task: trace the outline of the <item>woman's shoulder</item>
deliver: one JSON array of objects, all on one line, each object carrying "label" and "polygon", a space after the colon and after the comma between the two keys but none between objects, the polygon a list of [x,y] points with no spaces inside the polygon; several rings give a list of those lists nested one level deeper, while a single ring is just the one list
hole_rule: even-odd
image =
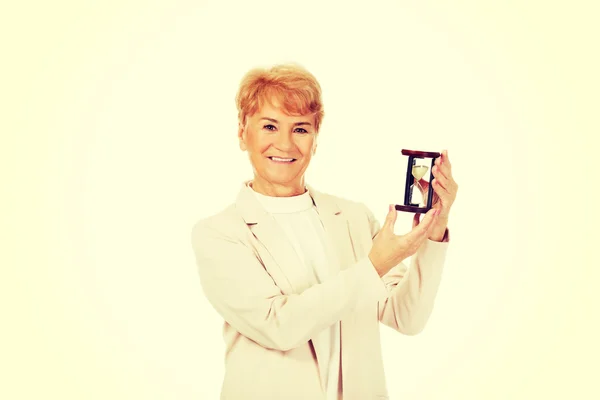
[{"label": "woman's shoulder", "polygon": [[236,210],[235,204],[230,204],[216,213],[203,217],[195,222],[192,227],[192,237],[202,236],[206,236],[207,234],[225,237],[236,237],[247,226],[240,217]]}]

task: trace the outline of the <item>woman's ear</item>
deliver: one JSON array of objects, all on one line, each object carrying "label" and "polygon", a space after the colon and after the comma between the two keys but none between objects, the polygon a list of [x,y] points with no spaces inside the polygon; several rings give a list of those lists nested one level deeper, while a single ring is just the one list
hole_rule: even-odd
[{"label": "woman's ear", "polygon": [[238,137],[240,149],[243,151],[247,151],[246,141],[245,143],[246,137],[246,131],[244,126],[240,121],[238,124]]},{"label": "woman's ear", "polygon": [[318,142],[318,135],[319,134],[315,135],[312,148],[312,155],[313,157],[316,153]]}]

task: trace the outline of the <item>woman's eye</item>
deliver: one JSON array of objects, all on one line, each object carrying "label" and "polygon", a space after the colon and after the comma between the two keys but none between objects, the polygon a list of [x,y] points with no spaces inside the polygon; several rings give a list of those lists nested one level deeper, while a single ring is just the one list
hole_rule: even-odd
[{"label": "woman's eye", "polygon": [[309,133],[303,128],[297,128],[297,132],[300,133]]},{"label": "woman's eye", "polygon": [[269,130],[272,130],[276,129],[275,126],[274,126],[270,124],[266,125],[264,127]]}]

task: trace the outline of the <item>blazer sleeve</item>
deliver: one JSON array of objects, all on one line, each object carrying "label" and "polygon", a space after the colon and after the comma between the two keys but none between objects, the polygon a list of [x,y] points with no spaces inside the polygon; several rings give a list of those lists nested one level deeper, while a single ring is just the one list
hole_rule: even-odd
[{"label": "blazer sleeve", "polygon": [[286,351],[304,344],[317,334],[341,319],[344,315],[352,310],[358,301],[378,302],[388,296],[388,292],[367,256],[328,280],[312,286],[301,293],[288,295],[282,293],[253,251],[241,241],[204,222],[195,225],[192,231],[192,243],[202,288],[208,300],[225,321],[243,335],[268,349]]},{"label": "blazer sleeve", "polygon": [[[403,262],[391,269],[382,279],[389,293],[388,297],[378,302],[378,308],[379,320],[384,324],[403,334],[412,335],[420,333],[424,328],[432,312],[435,300],[441,280],[444,263],[449,240],[449,234],[448,229],[442,242],[437,242],[427,239],[410,259],[410,267]],[[380,229],[380,224],[367,207],[367,212],[371,229],[371,237],[374,238]]]}]

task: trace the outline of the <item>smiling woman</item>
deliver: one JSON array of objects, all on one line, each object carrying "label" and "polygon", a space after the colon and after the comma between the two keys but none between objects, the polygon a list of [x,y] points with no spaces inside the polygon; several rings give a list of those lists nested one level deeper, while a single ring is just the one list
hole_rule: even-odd
[{"label": "smiling woman", "polygon": [[315,78],[309,73],[297,67],[285,66],[277,66],[270,71],[254,70],[248,73],[243,80],[236,100],[239,112],[239,129],[238,133],[241,150],[247,151],[254,169],[255,177],[251,187],[257,192],[271,196],[292,196],[301,194],[305,191],[304,184],[304,174],[316,150],[318,130],[324,114],[321,99],[321,89]]},{"label": "smiling woman", "polygon": [[[197,222],[192,229],[192,242],[202,287],[208,300],[224,319],[226,370],[221,393],[221,399],[289,399],[358,400],[387,398],[379,333],[380,322],[404,334],[414,335],[423,329],[431,313],[440,281],[449,239],[447,224],[449,211],[457,192],[447,152],[443,152],[436,165],[436,178],[431,182],[438,201],[422,220],[416,213],[412,230],[405,235],[394,235],[396,211],[392,205],[382,227],[365,205],[318,191],[306,184],[304,175],[316,150],[319,127],[324,116],[320,87],[313,75],[298,65],[281,65],[268,69],[254,69],[243,78],[236,98],[239,125],[238,136],[241,150],[247,152],[254,171],[254,179],[243,183],[235,202],[217,214]],[[402,261],[414,255],[409,266]]]}]

